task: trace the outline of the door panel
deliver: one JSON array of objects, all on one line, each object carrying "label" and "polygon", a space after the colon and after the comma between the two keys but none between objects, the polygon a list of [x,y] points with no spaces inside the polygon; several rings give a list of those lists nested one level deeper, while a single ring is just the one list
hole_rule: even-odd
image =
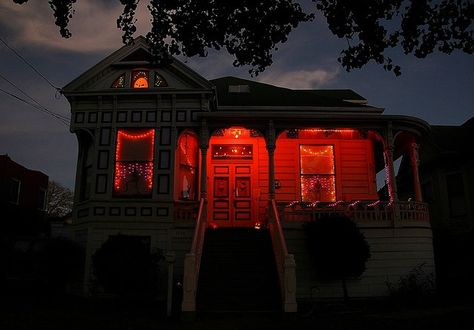
[{"label": "door panel", "polygon": [[252,194],[252,164],[225,164],[220,163],[219,165],[211,165],[213,175],[210,181],[212,188],[212,192],[210,197],[213,201],[209,204],[212,208],[210,215],[210,221],[220,227],[250,227],[254,226],[256,216],[253,211]]}]

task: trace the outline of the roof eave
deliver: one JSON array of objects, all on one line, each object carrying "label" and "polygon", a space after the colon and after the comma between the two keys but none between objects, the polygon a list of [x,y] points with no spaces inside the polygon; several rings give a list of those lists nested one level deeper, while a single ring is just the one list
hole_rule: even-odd
[{"label": "roof eave", "polygon": [[298,111],[305,112],[332,113],[336,112],[339,113],[354,113],[361,114],[365,113],[376,114],[381,114],[386,109],[377,107],[365,106],[338,107],[322,106],[217,106],[216,112],[233,111],[238,111],[242,112],[249,111],[266,111],[264,112],[273,111],[281,112],[286,111],[291,111],[291,113],[298,112]]}]

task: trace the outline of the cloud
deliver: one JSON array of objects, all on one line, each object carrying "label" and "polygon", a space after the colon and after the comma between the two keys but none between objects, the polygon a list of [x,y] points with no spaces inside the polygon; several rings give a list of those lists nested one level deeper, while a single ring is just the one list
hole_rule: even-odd
[{"label": "cloud", "polygon": [[[31,1],[19,6],[10,1],[0,3],[0,25],[6,27],[11,35],[9,39],[14,39],[17,45],[27,45],[40,46],[45,48],[83,53],[94,53],[114,50],[122,46],[121,41],[121,32],[116,26],[116,21],[123,9],[118,1],[114,4],[97,1],[81,1],[73,5],[75,12],[69,23],[69,28],[72,34],[71,38],[65,39],[60,36],[59,29],[54,23],[54,17],[47,1]],[[150,29],[150,16],[146,6],[149,1],[144,1],[139,4],[136,14],[137,22],[137,35],[144,34]]]},{"label": "cloud", "polygon": [[336,80],[341,70],[337,67],[330,69],[321,69],[321,68],[310,70],[300,70],[288,71],[270,70],[262,74],[258,77],[258,81],[282,87],[285,87],[295,89],[310,89],[319,88],[327,86]]}]

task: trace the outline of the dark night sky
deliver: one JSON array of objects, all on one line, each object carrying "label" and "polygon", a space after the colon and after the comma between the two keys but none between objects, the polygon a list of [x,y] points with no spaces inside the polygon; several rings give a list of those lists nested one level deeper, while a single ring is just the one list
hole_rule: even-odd
[{"label": "dark night sky", "polygon": [[[346,73],[335,59],[347,44],[332,35],[321,18],[313,22],[302,25],[290,35],[289,41],[274,52],[274,64],[256,79],[263,82],[291,88],[319,88],[324,89],[351,88],[369,100],[369,104],[385,108],[385,114],[400,114],[418,117],[432,124],[459,125],[474,115],[474,57],[457,51],[451,55],[434,54],[423,60],[410,56],[404,56],[398,49],[393,52],[394,61],[402,66],[402,76],[398,78],[375,65],[371,64],[358,71]],[[3,0],[0,6],[0,37],[20,53],[57,86],[62,87],[109,54],[122,46],[120,32],[116,27],[116,19],[122,9],[118,1],[79,1],[70,25],[73,37],[67,40],[60,38],[57,28],[54,24],[47,1],[30,1],[25,5],[16,5],[10,0]],[[0,92],[0,154],[6,154],[26,167],[43,171],[52,179],[73,188],[77,155],[77,143],[74,135],[60,122]],[[16,84],[46,107],[64,115],[69,115],[69,103],[62,97],[56,98],[54,90],[4,46],[0,44],[0,74]],[[233,68],[232,59],[228,54],[212,52],[207,58],[180,59],[190,67],[208,79],[229,75],[250,79],[247,68]],[[138,15],[138,34],[147,32],[148,20],[145,3],[141,3]],[[0,88],[18,94],[7,82],[0,78]]]}]

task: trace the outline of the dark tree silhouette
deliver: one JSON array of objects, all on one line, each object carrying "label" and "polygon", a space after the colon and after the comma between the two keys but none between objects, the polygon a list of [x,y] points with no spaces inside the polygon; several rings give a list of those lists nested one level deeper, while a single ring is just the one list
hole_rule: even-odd
[{"label": "dark tree silhouette", "polygon": [[[402,47],[404,54],[413,54],[420,59],[435,51],[449,54],[455,49],[470,54],[474,53],[474,32],[472,26],[474,15],[474,3],[470,0],[313,0],[312,12],[305,13],[297,0],[244,0],[238,1],[216,0],[150,0],[148,7],[152,15],[150,32],[146,35],[152,53],[159,64],[169,60],[169,55],[182,54],[189,57],[197,55],[205,56],[210,48],[218,50],[225,48],[235,59],[234,66],[249,65],[253,67],[249,72],[256,75],[272,64],[272,51],[277,50],[277,45],[286,41],[289,33],[301,23],[312,20],[318,12],[326,18],[329,29],[336,36],[347,40],[348,47],[342,51],[338,60],[347,71],[362,67],[372,60],[400,76],[400,67],[394,64],[387,52],[393,47]],[[128,44],[133,43],[133,35],[136,30],[134,14],[140,0],[119,0],[125,8],[117,21],[117,25],[123,32],[123,43]],[[66,38],[72,37],[67,25],[74,14],[73,4],[78,0],[50,0],[49,3],[62,36]],[[29,0],[12,0],[21,5]]]},{"label": "dark tree silhouette", "polygon": [[314,263],[318,277],[324,280],[341,280],[343,288],[345,301],[348,301],[348,296],[346,280],[350,278],[356,278],[362,275],[366,268],[366,263],[370,256],[370,249],[367,241],[354,222],[347,217],[343,215],[334,214],[323,217],[320,219],[305,224],[305,228],[307,239],[307,244],[310,255]]}]

